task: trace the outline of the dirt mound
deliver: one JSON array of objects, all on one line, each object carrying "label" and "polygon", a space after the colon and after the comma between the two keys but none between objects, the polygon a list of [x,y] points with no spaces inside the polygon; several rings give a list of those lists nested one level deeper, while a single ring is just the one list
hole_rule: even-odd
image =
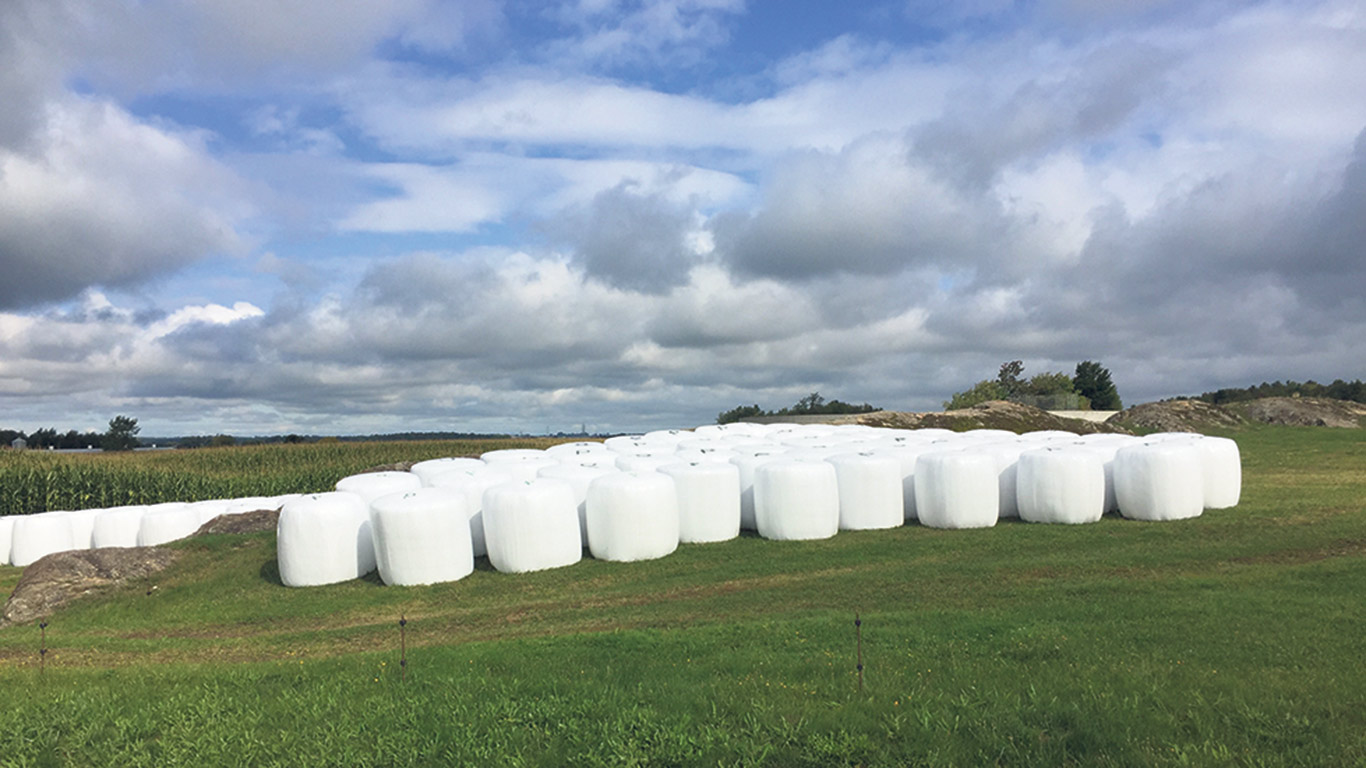
[{"label": "dirt mound", "polygon": [[1366,413],[1366,405],[1349,401],[1318,398],[1273,397],[1228,404],[1227,408],[1239,413],[1249,421],[1272,424],[1298,426],[1318,426],[1344,428],[1360,428]]},{"label": "dirt mound", "polygon": [[279,509],[264,509],[238,514],[221,515],[203,524],[192,536],[201,536],[215,534],[242,534],[276,530],[279,516]]},{"label": "dirt mound", "polygon": [[1198,400],[1177,400],[1143,404],[1118,413],[1106,422],[1142,431],[1202,431],[1237,428],[1252,422],[1296,426],[1317,426],[1359,428],[1366,417],[1366,405],[1352,402],[1317,398],[1291,398],[1275,397],[1218,405]]},{"label": "dirt mound", "polygon": [[65,604],[84,595],[133,580],[146,578],[163,570],[178,558],[180,551],[159,547],[138,547],[134,548],[107,548],[61,552],[45,556],[27,567],[0,615],[0,624],[20,623],[46,617]]},{"label": "dirt mound", "polygon": [[1138,405],[1115,414],[1105,423],[1121,425],[1132,429],[1144,431],[1202,432],[1207,430],[1235,428],[1244,424],[1245,420],[1238,414],[1224,407],[1197,400],[1174,400]]},{"label": "dirt mound", "polygon": [[1060,430],[1083,434],[1106,432],[1128,433],[1128,429],[1120,424],[1100,423],[1057,416],[1039,408],[1006,401],[990,401],[963,409],[941,412],[918,413],[883,411],[842,417],[836,423],[858,423],[874,426],[907,429],[926,428],[941,428],[963,431],[974,429],[1003,429],[1020,433],[1042,430]]}]

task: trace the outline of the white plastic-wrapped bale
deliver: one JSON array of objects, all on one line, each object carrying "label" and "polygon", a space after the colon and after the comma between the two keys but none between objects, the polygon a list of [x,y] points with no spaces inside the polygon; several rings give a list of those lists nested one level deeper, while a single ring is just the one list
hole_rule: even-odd
[{"label": "white plastic-wrapped bale", "polygon": [[1068,442],[1075,441],[1079,436],[1077,433],[1060,430],[1036,430],[1023,433],[1019,436],[1021,439],[1044,443],[1060,441]]},{"label": "white plastic-wrapped bale", "polygon": [[96,517],[105,510],[99,509],[68,511],[68,521],[72,528],[72,539],[73,549],[90,549],[93,545],[93,530]]},{"label": "white plastic-wrapped bale", "polygon": [[5,516],[0,516],[0,565],[10,565],[11,552],[13,536],[13,527],[16,516],[7,515]]},{"label": "white plastic-wrapped bale", "polygon": [[929,527],[957,529],[995,526],[999,516],[999,474],[997,461],[992,455],[968,450],[950,450],[925,453],[918,457],[915,473],[916,508],[919,522]]},{"label": "white plastic-wrapped bale", "polygon": [[538,456],[527,455],[519,457],[511,457],[488,462],[489,466],[497,470],[509,474],[514,481],[527,481],[535,479],[541,469],[559,464],[560,462],[549,456],[542,453]]},{"label": "white plastic-wrapped bale", "polygon": [[1201,453],[1203,474],[1204,504],[1205,509],[1224,509],[1236,506],[1240,500],[1241,486],[1241,465],[1240,452],[1236,442],[1227,438],[1204,436],[1195,443]]},{"label": "white plastic-wrapped bale", "polygon": [[545,449],[544,454],[561,461],[565,461],[566,457],[597,453],[604,453],[609,451],[603,443],[594,441],[577,441],[554,445]]},{"label": "white plastic-wrapped bale", "polygon": [[572,487],[564,480],[544,478],[536,480],[504,483],[488,488],[483,497],[483,519],[490,563],[499,571],[519,573],[562,567],[578,562],[582,557],[583,542],[580,536],[578,518]]},{"label": "white plastic-wrapped bale", "polygon": [[884,447],[878,449],[896,458],[900,466],[903,508],[903,520],[907,522],[918,519],[916,506],[915,483],[915,468],[919,455],[940,449],[932,447],[927,443],[920,444],[898,444],[899,447],[888,448]]},{"label": "white plastic-wrapped bale", "polygon": [[1014,440],[990,442],[969,446],[972,452],[989,454],[996,461],[997,467],[998,495],[998,519],[1013,518],[1019,517],[1017,505],[1017,490],[1016,479],[1018,458],[1023,451],[1038,447],[1038,444]]},{"label": "white plastic-wrapped bale", "polygon": [[282,503],[277,501],[275,497],[255,496],[257,497],[244,497],[228,500],[223,513],[227,515],[234,515],[263,510],[278,510]]},{"label": "white plastic-wrapped bale", "polygon": [[490,465],[465,469],[448,470],[433,477],[431,487],[455,489],[465,496],[472,550],[475,557],[487,556],[487,550],[482,511],[484,494],[487,489],[493,486],[513,481],[513,476]]},{"label": "white plastic-wrapped bale", "polygon": [[356,494],[366,504],[378,497],[422,488],[422,481],[415,473],[396,471],[379,471],[351,475],[340,479],[335,486],[336,491]]},{"label": "white plastic-wrapped bale", "polygon": [[573,489],[578,512],[582,541],[587,542],[586,503],[587,493],[591,482],[599,477],[617,471],[609,468],[588,466],[572,463],[563,463],[543,468],[538,473],[538,477],[563,480],[569,483]]},{"label": "white plastic-wrapped bale", "polygon": [[342,582],[358,578],[374,570],[376,566],[372,529],[366,501],[355,493],[339,491],[302,496],[287,502],[281,508],[277,526],[277,559],[282,584],[292,587],[316,586]]},{"label": "white plastic-wrapped bale", "polygon": [[716,463],[728,463],[734,458],[742,454],[726,449],[710,448],[712,449],[680,449],[673,455],[677,463],[711,462]]},{"label": "white plastic-wrapped bale", "polygon": [[1018,434],[1008,430],[983,428],[970,430],[956,434],[956,441],[965,446],[967,445],[1016,440],[1020,438]]},{"label": "white plastic-wrapped bale", "polygon": [[379,497],[370,503],[373,544],[377,569],[385,584],[403,586],[433,584],[459,580],[473,572],[474,559],[468,522],[469,515],[464,495],[457,489],[428,487]]},{"label": "white plastic-wrapped bale", "polygon": [[844,530],[863,530],[899,527],[905,522],[901,462],[889,453],[861,452],[833,456],[826,460],[836,469],[839,504],[839,529]]},{"label": "white plastic-wrapped bale", "polygon": [[486,464],[481,459],[466,457],[445,457],[418,462],[412,465],[409,470],[413,474],[417,475],[424,487],[430,487],[432,478],[441,473],[457,469],[467,469]]},{"label": "white plastic-wrapped bale", "polygon": [[52,511],[41,513],[17,516],[14,521],[11,533],[10,564],[19,567],[25,567],[45,556],[57,552],[69,551],[75,548],[72,538],[72,528],[65,511]]},{"label": "white plastic-wrapped bale", "polygon": [[673,479],[678,500],[679,538],[682,543],[699,543],[723,541],[737,538],[740,530],[740,483],[738,467],[729,462],[703,460],[671,464],[658,470]]},{"label": "white plastic-wrapped bale", "polygon": [[835,467],[828,463],[780,459],[774,459],[755,468],[754,491],[755,521],[759,535],[771,540],[804,540],[830,538],[838,532],[840,519],[840,501]]},{"label": "white plastic-wrapped bale", "polygon": [[1134,445],[1122,448],[1115,455],[1113,471],[1118,508],[1122,515],[1132,519],[1158,521],[1184,519],[1199,516],[1204,509],[1203,464],[1200,450],[1190,440],[1168,440],[1162,442]]},{"label": "white plastic-wrapped bale", "polygon": [[603,451],[587,454],[561,455],[557,464],[569,464],[607,471],[619,471],[615,461],[622,455],[615,452],[607,451]]},{"label": "white plastic-wrapped bale", "polygon": [[186,538],[195,532],[201,525],[199,510],[188,503],[178,502],[168,502],[150,506],[144,513],[140,522],[137,540],[138,546],[154,546]]},{"label": "white plastic-wrapped bale", "polygon": [[659,471],[610,473],[596,479],[589,486],[586,502],[586,517],[589,549],[593,557],[602,560],[627,562],[660,558],[676,551],[680,537],[678,499],[673,479]]},{"label": "white plastic-wrapped bale", "polygon": [[142,517],[148,508],[145,504],[107,509],[95,517],[92,532],[92,546],[96,548],[117,547],[136,547]]},{"label": "white plastic-wrapped bale", "polygon": [[545,451],[534,449],[499,449],[482,453],[479,458],[487,463],[495,463],[505,461],[521,461],[539,459],[544,459],[547,455]]},{"label": "white plastic-wrapped bale", "polygon": [[1059,446],[1027,450],[1019,455],[1016,479],[1019,517],[1029,522],[1078,524],[1099,521],[1104,512],[1105,496],[1105,478],[1104,463],[1100,454],[1088,448]]},{"label": "white plastic-wrapped bale", "polygon": [[747,454],[742,454],[731,461],[739,469],[740,485],[741,517],[741,528],[747,530],[756,530],[754,495],[755,472],[759,466],[779,458],[783,453],[783,449],[778,448],[768,451],[757,451]]},{"label": "white plastic-wrapped bale", "polygon": [[200,526],[224,514],[229,514],[229,510],[232,506],[232,500],[226,499],[193,502],[189,505],[197,513]]},{"label": "white plastic-wrapped bale", "polygon": [[648,472],[657,471],[660,467],[678,462],[676,454],[670,453],[649,456],[622,454],[616,458],[616,468],[624,472]]},{"label": "white plastic-wrapped bale", "polygon": [[669,430],[658,430],[645,433],[642,437],[645,441],[676,446],[679,442],[694,437],[692,431],[671,429]]}]

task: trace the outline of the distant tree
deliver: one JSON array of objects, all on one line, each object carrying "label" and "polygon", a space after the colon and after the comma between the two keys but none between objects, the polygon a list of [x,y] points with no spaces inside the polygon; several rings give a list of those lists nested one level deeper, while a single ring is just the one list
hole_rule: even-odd
[{"label": "distant tree", "polygon": [[140,444],[136,436],[140,429],[135,418],[119,415],[110,420],[108,430],[102,438],[102,448],[107,451],[118,451],[131,450]]},{"label": "distant tree", "polygon": [[209,444],[210,447],[225,447],[237,445],[237,440],[232,436],[224,434],[219,434],[210,439]]},{"label": "distant tree", "polygon": [[955,393],[949,401],[943,403],[945,410],[956,410],[970,407],[985,402],[996,400],[1004,400],[1008,395],[999,380],[983,380],[964,392]]},{"label": "distant tree", "polygon": [[821,413],[821,407],[827,402],[817,391],[812,393],[800,399],[790,411],[792,414],[806,414]]},{"label": "distant tree", "polygon": [[1083,361],[1076,366],[1073,382],[1076,391],[1091,401],[1091,408],[1098,410],[1121,410],[1122,404],[1116,388],[1112,381],[1110,372],[1098,363],[1091,361]]},{"label": "distant tree", "polygon": [[748,406],[739,406],[733,409],[718,414],[717,419],[717,424],[724,424],[742,421],[747,418],[755,417],[764,415],[764,411],[756,404]]},{"label": "distant tree", "polygon": [[1024,368],[1023,361],[1015,360],[1001,364],[996,382],[1000,387],[1005,396],[1020,394],[1024,385],[1020,378]]},{"label": "distant tree", "polygon": [[1038,374],[1031,378],[1022,387],[1022,394],[1041,396],[1076,393],[1073,377],[1061,372],[1047,372]]},{"label": "distant tree", "polygon": [[29,448],[39,448],[44,449],[57,447],[58,438],[58,434],[54,428],[40,428],[29,435],[27,442]]},{"label": "distant tree", "polygon": [[282,437],[282,442],[289,444],[296,444],[305,442],[304,438],[297,434],[292,433]]}]

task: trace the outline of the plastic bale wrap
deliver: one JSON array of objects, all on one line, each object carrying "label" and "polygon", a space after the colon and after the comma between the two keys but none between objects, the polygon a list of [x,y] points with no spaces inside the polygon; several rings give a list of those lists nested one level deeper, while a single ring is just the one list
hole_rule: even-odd
[{"label": "plastic bale wrap", "polygon": [[1091,449],[1075,447],[1050,447],[1028,450],[1019,455],[1016,476],[1019,517],[1029,522],[1074,524],[1096,522],[1102,518],[1105,502],[1105,474],[1103,457]]},{"label": "plastic bale wrap", "polygon": [[754,499],[754,489],[755,473],[758,467],[783,455],[784,449],[776,448],[768,451],[758,451],[748,454],[742,454],[730,462],[738,468],[740,480],[741,528],[747,530],[757,530]]},{"label": "plastic bale wrap", "polygon": [[703,460],[677,463],[660,468],[659,472],[667,475],[674,480],[678,504],[680,543],[700,543],[724,541],[736,538],[740,530],[740,483],[738,467],[729,462]]},{"label": "plastic bale wrap", "polygon": [[544,450],[530,449],[499,449],[486,452],[480,455],[480,459],[490,464],[505,461],[521,461],[546,458],[547,454]]},{"label": "plastic bale wrap", "polygon": [[381,496],[422,488],[422,481],[417,475],[410,472],[390,471],[380,471],[351,475],[343,478],[336,483],[335,488],[337,492],[352,493],[360,497],[365,504]]},{"label": "plastic bale wrap", "polygon": [[1080,436],[1076,433],[1062,430],[1036,430],[1020,434],[1021,439],[1042,443],[1060,442],[1069,442],[1077,440]]},{"label": "plastic bale wrap", "polygon": [[535,571],[571,565],[582,559],[583,544],[579,531],[578,515],[571,485],[566,480],[548,479],[504,483],[488,488],[483,497],[483,519],[490,563],[499,571],[514,573]]},{"label": "plastic bale wrap", "polygon": [[660,467],[679,462],[675,453],[644,456],[623,454],[618,456],[616,460],[616,468],[624,472],[646,472],[657,471]]},{"label": "plastic bale wrap", "polygon": [[658,471],[611,473],[596,479],[590,484],[586,501],[586,516],[589,550],[596,559],[623,562],[657,559],[676,551],[680,538],[679,509],[676,488],[672,478]]},{"label": "plastic bale wrap", "polygon": [[11,564],[10,560],[13,536],[13,527],[16,516],[10,516],[0,516],[0,566]]},{"label": "plastic bale wrap", "polygon": [[92,546],[96,548],[117,547],[135,547],[142,518],[148,507],[144,505],[136,505],[106,509],[95,517],[92,533]]},{"label": "plastic bale wrap", "polygon": [[578,441],[559,444],[545,448],[544,454],[563,462],[568,457],[588,454],[609,452],[604,443],[593,441]]},{"label": "plastic bale wrap", "polygon": [[93,530],[96,518],[104,509],[89,509],[68,512],[68,521],[72,528],[72,549],[89,549],[93,547]]},{"label": "plastic bale wrap", "polygon": [[413,474],[417,475],[424,487],[430,487],[432,478],[441,473],[457,469],[467,469],[485,464],[481,459],[466,457],[444,457],[414,463],[409,470]]},{"label": "plastic bale wrap", "polygon": [[997,467],[998,495],[998,519],[1013,518],[1019,517],[1017,505],[1017,489],[1016,480],[1018,459],[1022,452],[1039,447],[1038,443],[1031,443],[1018,440],[990,442],[969,446],[965,449],[977,453],[984,453],[990,455],[996,461]]},{"label": "plastic bale wrap", "polygon": [[366,501],[359,495],[349,492],[330,492],[303,496],[286,502],[281,509],[277,527],[277,559],[282,584],[291,587],[317,586],[342,582],[358,578],[374,570],[376,566],[372,527]]},{"label": "plastic bale wrap", "polygon": [[757,530],[762,537],[773,540],[805,540],[830,538],[838,532],[840,519],[840,501],[835,467],[829,463],[778,459],[763,464],[755,470],[754,493],[755,515]]},{"label": "plastic bale wrap", "polygon": [[255,497],[245,497],[228,500],[223,513],[227,515],[234,515],[263,510],[278,510],[283,502],[278,501],[276,497],[257,496]]},{"label": "plastic bale wrap", "polygon": [[232,508],[232,500],[208,500],[206,501],[194,502],[190,504],[198,516],[200,524],[202,525],[224,514],[230,514],[229,510]]},{"label": "plastic bale wrap", "polygon": [[954,529],[988,527],[994,526],[999,519],[999,474],[997,460],[989,453],[955,450],[930,452],[918,456],[915,474],[916,505],[919,522],[929,527]]},{"label": "plastic bale wrap", "polygon": [[17,567],[25,567],[46,555],[76,549],[72,540],[72,528],[66,512],[56,511],[15,517],[11,533],[10,564]]},{"label": "plastic bale wrap", "polygon": [[899,443],[899,447],[882,447],[875,449],[886,453],[896,458],[900,466],[903,509],[903,520],[907,522],[918,520],[915,490],[915,469],[919,455],[939,449],[931,447],[928,443],[915,445]]},{"label": "plastic bale wrap", "polygon": [[488,555],[482,514],[484,493],[487,489],[496,485],[513,481],[513,476],[491,465],[484,465],[478,468],[460,469],[447,471],[433,477],[431,487],[456,489],[465,496],[472,550],[475,557],[480,557]]},{"label": "plastic bale wrap", "polygon": [[1241,461],[1239,448],[1236,442],[1227,438],[1204,436],[1195,443],[1201,453],[1204,490],[1204,508],[1209,509],[1224,509],[1236,506],[1240,500],[1241,486]]},{"label": "plastic bale wrap", "polygon": [[826,459],[836,470],[839,501],[839,529],[844,530],[862,530],[892,528],[904,525],[905,519],[902,467],[899,459],[890,453],[861,452],[850,454],[840,454]]},{"label": "plastic bale wrap", "polygon": [[490,467],[507,474],[515,481],[527,481],[536,479],[541,469],[557,465],[561,462],[543,455],[539,457],[528,457],[518,460],[500,460],[488,463]]},{"label": "plastic bale wrap", "polygon": [[138,546],[153,546],[186,538],[195,532],[201,525],[199,510],[189,503],[169,502],[150,506],[145,512],[140,522],[137,540]]},{"label": "plastic bale wrap", "polygon": [[675,446],[682,441],[693,438],[695,433],[687,430],[681,430],[672,429],[668,430],[660,430],[648,432],[642,436],[645,441],[660,444],[666,444],[671,446]]},{"label": "plastic bale wrap", "polygon": [[470,574],[475,566],[468,520],[470,516],[464,494],[457,489],[429,487],[380,497],[369,503],[376,565],[384,584],[400,586],[422,585],[456,581]]},{"label": "plastic bale wrap", "polygon": [[586,466],[574,463],[561,463],[553,466],[542,468],[538,473],[538,477],[563,480],[569,483],[573,489],[578,512],[581,538],[586,544],[587,540],[586,503],[588,488],[592,481],[604,475],[613,473],[620,470],[598,467]]},{"label": "plastic bale wrap", "polygon": [[608,451],[603,451],[590,454],[561,455],[557,464],[571,464],[579,466],[607,471],[619,471],[615,461],[622,455],[617,453]]},{"label": "plastic bale wrap", "polygon": [[697,449],[680,449],[673,455],[677,463],[709,462],[720,463],[728,463],[734,458],[742,454],[735,451],[719,448]]},{"label": "plastic bale wrap", "polygon": [[1204,507],[1203,468],[1200,450],[1188,440],[1138,444],[1122,448],[1115,455],[1113,471],[1118,508],[1122,515],[1131,519],[1157,521],[1184,519],[1199,516]]}]

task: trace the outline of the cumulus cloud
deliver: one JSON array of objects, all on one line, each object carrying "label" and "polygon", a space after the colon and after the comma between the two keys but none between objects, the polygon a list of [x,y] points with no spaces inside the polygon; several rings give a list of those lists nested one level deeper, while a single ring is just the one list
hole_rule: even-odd
[{"label": "cumulus cloud", "polygon": [[4,262],[7,279],[0,286],[0,308],[24,307],[73,296],[90,285],[127,286],[170,272],[209,254],[239,252],[243,244],[236,228],[251,212],[232,173],[208,157],[197,137],[145,125],[111,104],[76,98],[48,102],[45,129],[25,152],[0,147],[0,261]]}]

